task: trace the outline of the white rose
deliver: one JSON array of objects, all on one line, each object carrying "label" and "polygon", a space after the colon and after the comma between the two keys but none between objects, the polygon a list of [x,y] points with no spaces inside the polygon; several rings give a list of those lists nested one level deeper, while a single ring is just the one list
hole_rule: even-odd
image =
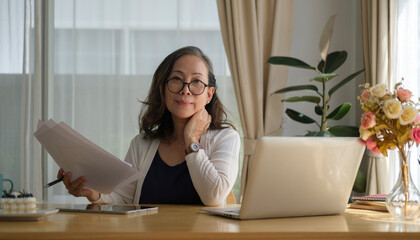
[{"label": "white rose", "polygon": [[400,117],[402,113],[402,106],[400,102],[398,100],[394,99],[389,99],[391,100],[386,100],[384,103],[383,110],[386,116],[391,119],[396,119]]},{"label": "white rose", "polygon": [[369,100],[368,98],[368,103],[371,105],[378,105],[379,103],[379,99],[374,96],[370,96]]},{"label": "white rose", "polygon": [[369,129],[365,129],[361,126],[360,125],[359,130],[360,138],[365,141],[371,136],[374,134],[374,131],[370,131]]},{"label": "white rose", "polygon": [[378,98],[381,98],[386,94],[387,86],[386,84],[379,84],[372,87],[371,91],[374,96]]},{"label": "white rose", "polygon": [[412,123],[416,119],[418,112],[416,108],[412,106],[405,106],[403,109],[403,111],[399,118],[399,121],[401,125],[406,125]]}]

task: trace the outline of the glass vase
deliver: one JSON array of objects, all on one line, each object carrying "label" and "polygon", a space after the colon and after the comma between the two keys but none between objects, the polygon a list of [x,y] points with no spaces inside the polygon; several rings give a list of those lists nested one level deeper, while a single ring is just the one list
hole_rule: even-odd
[{"label": "glass vase", "polygon": [[397,220],[415,220],[420,213],[420,193],[413,181],[410,172],[410,166],[411,148],[405,147],[403,151],[397,149],[400,166],[400,170],[398,179],[395,185],[391,191],[388,195],[386,199],[386,206],[391,215]]}]

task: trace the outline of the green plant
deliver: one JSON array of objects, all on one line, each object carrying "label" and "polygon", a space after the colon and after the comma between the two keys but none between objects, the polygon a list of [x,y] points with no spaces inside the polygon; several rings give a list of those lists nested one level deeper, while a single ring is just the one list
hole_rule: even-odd
[{"label": "green plant", "polygon": [[335,71],[347,60],[347,51],[336,51],[328,54],[336,15],[332,15],[324,27],[319,44],[320,53],[322,58],[316,67],[308,64],[301,60],[292,57],[278,56],[273,56],[268,59],[268,63],[278,65],[283,65],[300,68],[314,70],[318,75],[308,81],[312,82],[316,82],[322,85],[321,92],[317,86],[313,84],[291,86],[276,91],[272,94],[280,94],[293,91],[299,91],[303,90],[312,91],[319,96],[310,95],[290,97],[281,101],[284,102],[307,102],[315,104],[314,110],[316,114],[320,116],[320,123],[304,114],[291,109],[287,108],[285,112],[291,119],[304,124],[310,124],[315,123],[320,128],[319,132],[308,132],[307,136],[328,136],[332,135],[337,136],[359,136],[358,128],[354,126],[339,126],[327,127],[327,120],[340,120],[351,110],[351,103],[345,102],[330,112],[329,105],[331,98],[336,91],[352,80],[361,73],[364,69],[358,71],[348,76],[327,91],[326,87],[326,83],[338,75]]}]

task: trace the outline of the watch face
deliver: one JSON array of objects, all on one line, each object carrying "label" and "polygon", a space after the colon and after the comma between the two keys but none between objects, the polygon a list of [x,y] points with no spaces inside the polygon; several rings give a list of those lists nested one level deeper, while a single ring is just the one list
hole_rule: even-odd
[{"label": "watch face", "polygon": [[199,144],[196,143],[192,143],[190,146],[191,151],[195,152],[199,151],[199,148],[200,150]]}]

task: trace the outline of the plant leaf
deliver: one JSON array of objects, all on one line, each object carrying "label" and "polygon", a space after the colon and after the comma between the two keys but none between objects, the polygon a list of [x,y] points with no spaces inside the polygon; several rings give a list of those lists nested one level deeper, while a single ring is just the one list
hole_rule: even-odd
[{"label": "plant leaf", "polygon": [[314,85],[295,85],[297,86],[292,86],[288,87],[278,90],[271,94],[278,94],[292,91],[307,90],[311,90],[317,92],[318,92],[318,88]]},{"label": "plant leaf", "polygon": [[335,120],[339,120],[345,116],[349,111],[351,108],[351,104],[347,102],[338,107],[332,112],[327,116],[327,119]]},{"label": "plant leaf", "polygon": [[280,65],[284,65],[294,67],[302,68],[307,69],[311,69],[315,70],[316,68],[298,59],[290,57],[278,56],[273,56],[275,57],[270,57],[267,62],[271,64]]},{"label": "plant leaf", "polygon": [[[331,73],[333,72],[341,66],[346,60],[347,56],[347,52],[345,51],[337,51],[329,54],[328,53],[326,65],[325,64],[325,61],[323,60],[320,61],[317,67],[318,70],[324,73]],[[325,70],[324,68],[324,64],[325,66]]]},{"label": "plant leaf", "polygon": [[318,104],[321,100],[320,97],[314,96],[296,96],[294,97],[293,97],[282,100],[282,102],[310,102]]},{"label": "plant leaf", "polygon": [[291,109],[286,109],[285,113],[292,119],[298,122],[306,124],[310,124],[316,122],[313,119],[303,114]]},{"label": "plant leaf", "polygon": [[332,126],[334,127],[329,127],[328,130],[332,135],[336,136],[355,137],[359,137],[359,130],[357,127],[351,126]]},{"label": "plant leaf", "polygon": [[321,107],[319,106],[315,106],[315,109],[314,110],[316,114],[322,116],[323,115],[323,111]]},{"label": "plant leaf", "polygon": [[346,78],[330,89],[328,93],[328,94],[331,99],[331,95],[337,90],[353,79],[362,72],[365,70],[363,69],[361,70],[360,70],[350,75]]},{"label": "plant leaf", "polygon": [[333,73],[324,73],[326,74],[321,74],[310,80],[311,81],[315,81],[323,83],[321,82],[325,81],[326,82],[338,75],[339,74]]},{"label": "plant leaf", "polygon": [[[323,114],[323,109],[319,106],[315,106],[315,110],[314,108],[316,114],[322,116]],[[327,105],[327,112],[329,108],[329,105]]]},{"label": "plant leaf", "polygon": [[331,41],[332,35],[334,28],[335,19],[337,15],[336,13],[335,15],[331,16],[325,25],[319,42],[319,49],[321,56],[324,61],[326,61]]}]

